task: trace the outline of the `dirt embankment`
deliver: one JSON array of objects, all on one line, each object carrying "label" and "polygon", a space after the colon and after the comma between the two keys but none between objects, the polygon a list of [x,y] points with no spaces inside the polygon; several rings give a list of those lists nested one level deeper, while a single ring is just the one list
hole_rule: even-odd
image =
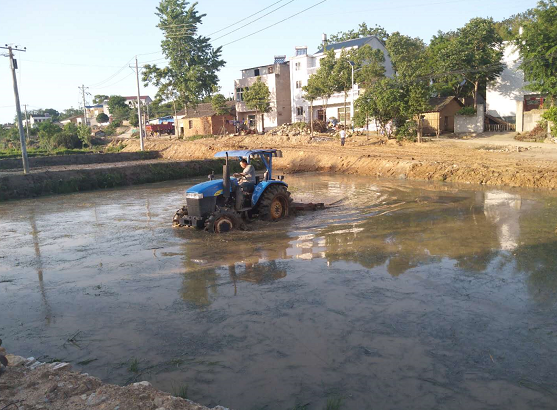
[{"label": "dirt embankment", "polygon": [[[13,410],[34,410],[38,409],[61,410],[77,410],[88,409],[111,410],[211,410],[205,407],[188,400],[170,395],[154,388],[147,382],[141,382],[122,387],[103,383],[98,379],[91,376],[70,371],[71,367],[68,363],[55,363],[49,364],[37,362],[34,358],[24,359],[23,357],[7,355],[10,365],[4,369],[0,363],[0,409]],[[213,410],[229,410],[218,405]]]},{"label": "dirt embankment", "polygon": [[[163,157],[169,159],[197,159],[210,158],[216,152],[228,149],[265,148],[280,148],[283,153],[283,158],[277,158],[274,162],[276,168],[285,172],[303,172],[314,171],[337,172],[395,178],[519,187],[553,189],[557,188],[557,161],[543,159],[543,155],[537,155],[535,159],[522,153],[509,150],[491,150],[479,149],[478,145],[472,146],[447,142],[430,142],[421,144],[407,143],[400,145],[391,140],[386,144],[378,140],[366,140],[364,136],[357,140],[349,140],[345,148],[335,141],[312,142],[308,137],[256,136],[255,135],[214,139],[210,138],[192,141],[147,140],[146,149],[160,151]],[[139,149],[139,142],[131,141],[124,151],[134,151]]]}]

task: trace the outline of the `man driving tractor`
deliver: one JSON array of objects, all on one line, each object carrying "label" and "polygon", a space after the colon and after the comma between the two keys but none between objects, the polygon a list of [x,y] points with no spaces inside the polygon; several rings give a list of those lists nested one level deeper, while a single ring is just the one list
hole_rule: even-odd
[{"label": "man driving tractor", "polygon": [[240,165],[244,171],[241,173],[234,173],[233,176],[238,178],[238,182],[241,187],[249,191],[254,187],[256,182],[255,171],[254,167],[248,163],[246,159],[242,158],[240,161]]}]

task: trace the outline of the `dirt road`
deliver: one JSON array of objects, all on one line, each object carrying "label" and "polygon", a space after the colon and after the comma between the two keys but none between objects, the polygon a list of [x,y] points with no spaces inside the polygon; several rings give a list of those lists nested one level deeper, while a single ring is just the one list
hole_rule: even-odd
[{"label": "dirt road", "polygon": [[[160,151],[163,157],[169,159],[199,159],[212,157],[215,152],[227,149],[258,148],[280,148],[283,152],[283,158],[278,158],[274,163],[277,169],[288,172],[325,171],[396,178],[521,187],[557,189],[557,148],[549,144],[541,146],[520,144],[511,141],[483,144],[473,140],[462,141],[446,140],[433,141],[421,144],[409,143],[398,144],[394,141],[384,142],[380,140],[357,137],[348,139],[346,146],[341,147],[337,141],[312,142],[308,136],[249,136],[210,138],[192,141],[146,140],[146,149]],[[131,141],[124,151],[135,151],[139,149],[138,141]]]}]

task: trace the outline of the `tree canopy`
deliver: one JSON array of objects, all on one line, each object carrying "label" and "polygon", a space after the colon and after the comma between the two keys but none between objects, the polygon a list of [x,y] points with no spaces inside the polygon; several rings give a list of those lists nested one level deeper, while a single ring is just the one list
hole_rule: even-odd
[{"label": "tree canopy", "polygon": [[161,68],[156,65],[144,65],[143,80],[146,84],[152,84],[159,88],[156,97],[164,101],[176,97],[180,99],[186,108],[197,104],[205,97],[211,94],[213,88],[218,82],[217,73],[225,64],[221,57],[221,47],[213,49],[209,38],[197,34],[198,28],[205,16],[196,10],[197,2],[191,4],[184,0],[161,0],[156,13],[159,19],[158,26],[163,33],[164,38],[161,43],[162,52],[169,64],[165,67]]},{"label": "tree canopy", "polygon": [[102,104],[104,101],[109,99],[109,96],[105,95],[95,95],[93,98],[93,104]]},{"label": "tree canopy", "polygon": [[366,23],[362,22],[355,31],[354,29],[329,35],[328,42],[331,43],[336,43],[354,39],[372,36],[376,36],[377,37],[384,42],[388,39],[389,35],[387,31],[382,27],[377,25],[374,27],[368,27]]},{"label": "tree canopy", "polygon": [[271,111],[270,100],[270,91],[267,85],[261,79],[259,76],[256,81],[250,86],[248,90],[243,93],[243,99],[247,107],[256,111],[256,113],[261,113],[262,132],[265,132],[264,125],[264,113]]},{"label": "tree canopy", "polygon": [[517,38],[516,43],[519,49],[520,56],[522,60],[521,67],[525,74],[525,78],[529,83],[526,88],[544,94],[551,96],[552,104],[557,96],[557,4],[555,0],[544,0],[539,2],[537,7],[532,10],[532,19],[524,24],[523,29],[523,33]]}]

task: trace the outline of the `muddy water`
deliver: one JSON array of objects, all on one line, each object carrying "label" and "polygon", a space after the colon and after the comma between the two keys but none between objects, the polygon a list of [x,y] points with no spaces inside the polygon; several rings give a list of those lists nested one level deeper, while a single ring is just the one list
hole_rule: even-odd
[{"label": "muddy water", "polygon": [[171,392],[187,384],[189,398],[207,405],[223,404],[234,409],[287,409],[308,403],[307,409],[322,409],[330,398],[341,398],[345,409],[496,409],[554,408],[557,404],[557,268],[557,198],[529,191],[479,190],[450,186],[374,180],[351,176],[303,175],[288,177],[296,199],[339,203],[333,208],[275,224],[251,223],[250,231],[218,236],[190,230],[173,230],[169,224],[174,211],[183,201],[183,189],[197,181],[185,181],[0,204],[0,336],[9,350],[50,360],[71,361],[75,367],[110,382],[123,384],[135,380],[150,380],[155,386]]}]

